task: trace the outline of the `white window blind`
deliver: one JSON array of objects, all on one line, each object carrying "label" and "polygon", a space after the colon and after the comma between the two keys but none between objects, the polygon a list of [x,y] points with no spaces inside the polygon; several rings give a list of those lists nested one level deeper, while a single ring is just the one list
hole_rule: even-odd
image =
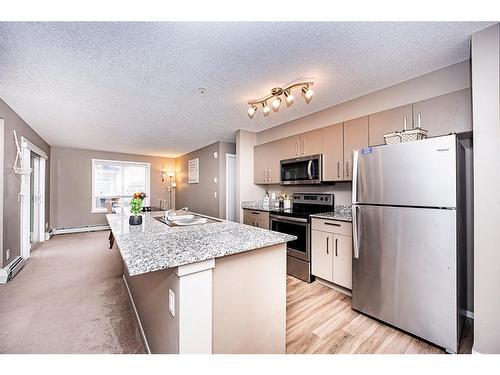
[{"label": "white window blind", "polygon": [[139,192],[145,192],[148,197],[145,201],[145,206],[149,205],[150,163],[143,163],[120,161],[115,161],[92,159],[92,212],[106,212],[106,202],[108,201],[116,205],[129,206],[134,193]]}]

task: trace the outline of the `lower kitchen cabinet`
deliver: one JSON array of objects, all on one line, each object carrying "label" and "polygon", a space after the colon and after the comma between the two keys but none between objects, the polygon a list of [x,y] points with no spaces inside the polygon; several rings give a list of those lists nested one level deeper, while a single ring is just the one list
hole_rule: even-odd
[{"label": "lower kitchen cabinet", "polygon": [[352,223],[312,218],[311,252],[312,274],[320,278],[348,289],[352,289]]},{"label": "lower kitchen cabinet", "polygon": [[246,209],[244,209],[243,216],[243,223],[245,224],[264,229],[269,229],[269,213],[264,211],[258,211]]},{"label": "lower kitchen cabinet", "polygon": [[332,248],[331,244],[333,239],[330,233],[312,230],[311,243],[312,274],[323,279],[331,281],[333,278],[333,265]]}]

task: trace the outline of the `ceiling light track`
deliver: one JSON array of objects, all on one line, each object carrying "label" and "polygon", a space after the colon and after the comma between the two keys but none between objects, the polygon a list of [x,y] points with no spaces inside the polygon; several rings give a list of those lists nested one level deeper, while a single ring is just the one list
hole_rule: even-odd
[{"label": "ceiling light track", "polygon": [[[248,110],[248,116],[252,119],[257,111],[260,104],[262,107],[262,112],[264,116],[268,116],[272,106],[273,112],[278,112],[282,102],[282,95],[288,107],[292,105],[295,99],[291,92],[294,89],[300,87],[305,101],[309,103],[315,93],[310,88],[314,82],[310,80],[292,83],[282,88],[280,87],[276,87],[271,90],[271,93],[259,99],[247,101],[250,106]],[[273,99],[269,108],[268,101]]]}]

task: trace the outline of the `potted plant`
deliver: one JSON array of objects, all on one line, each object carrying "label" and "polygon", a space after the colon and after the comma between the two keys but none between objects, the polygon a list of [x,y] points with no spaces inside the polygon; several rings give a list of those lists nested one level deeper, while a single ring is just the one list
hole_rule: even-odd
[{"label": "potted plant", "polygon": [[143,192],[139,192],[141,193],[135,193],[132,200],[131,199],[130,206],[132,215],[129,218],[129,224],[132,225],[138,225],[142,224],[142,217],[140,214],[144,199],[148,196]]}]

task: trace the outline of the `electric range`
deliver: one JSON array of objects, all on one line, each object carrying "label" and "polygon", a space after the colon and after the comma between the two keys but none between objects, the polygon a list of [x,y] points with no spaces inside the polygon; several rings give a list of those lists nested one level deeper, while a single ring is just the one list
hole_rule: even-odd
[{"label": "electric range", "polygon": [[329,193],[294,193],[292,197],[292,205],[291,209],[273,210],[270,213],[270,225],[272,230],[297,236],[297,240],[293,241],[287,243],[287,273],[308,282],[312,282],[311,267],[311,250],[310,215],[318,213],[330,212],[334,212],[334,195]]}]

